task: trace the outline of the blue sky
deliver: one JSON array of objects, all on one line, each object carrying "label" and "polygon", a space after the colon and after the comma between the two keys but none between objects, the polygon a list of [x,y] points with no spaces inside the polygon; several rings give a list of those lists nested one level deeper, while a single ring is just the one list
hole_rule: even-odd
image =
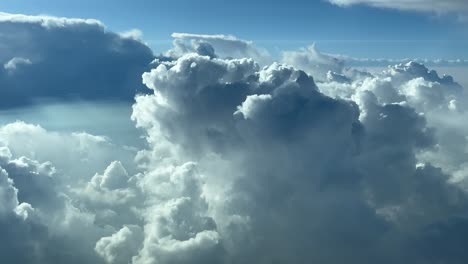
[{"label": "blue sky", "polygon": [[[0,263],[43,264],[143,264],[318,263],[323,264],[468,263],[468,91],[468,0],[322,0],[316,1],[236,0],[0,0],[0,235]],[[143,39],[133,28],[144,32]]]},{"label": "blue sky", "polygon": [[316,42],[319,48],[326,52],[344,54],[357,57],[382,58],[434,58],[455,59],[468,57],[468,32],[465,22],[461,22],[452,15],[439,16],[431,14],[357,6],[342,8],[323,1],[314,1],[292,0],[286,1],[246,0],[230,1],[208,0],[195,1],[189,0],[160,0],[156,1],[138,0],[129,1],[101,0],[72,0],[68,1],[56,0],[43,1],[35,0],[2,0],[0,4],[0,10],[4,12],[31,14],[29,15],[45,14],[70,17],[95,18],[103,21],[111,30],[122,31],[138,28],[144,32],[145,39],[156,51],[165,50],[170,44],[170,33],[175,32],[183,32],[207,34],[231,34],[241,38],[255,41],[258,45],[273,50],[295,49]]}]

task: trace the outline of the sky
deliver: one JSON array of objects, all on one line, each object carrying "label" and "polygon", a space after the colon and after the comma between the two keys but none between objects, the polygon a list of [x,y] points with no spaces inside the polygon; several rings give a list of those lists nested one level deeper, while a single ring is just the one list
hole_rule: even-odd
[{"label": "sky", "polygon": [[69,17],[94,18],[104,21],[111,30],[122,32],[136,28],[142,30],[146,40],[155,50],[162,51],[170,46],[172,32],[182,32],[204,34],[231,34],[243,39],[251,40],[272,50],[281,50],[302,47],[316,42],[322,51],[366,58],[438,58],[451,59],[468,58],[468,33],[465,23],[460,23],[458,16],[453,14],[440,14],[414,11],[404,12],[394,9],[378,9],[364,5],[356,5],[340,8],[324,0],[305,1],[301,0],[281,1],[269,1],[265,0],[251,1],[246,0],[232,1],[206,0],[201,1],[183,0],[165,0],[149,1],[145,0],[123,1],[101,0],[62,1],[58,0],[43,1],[37,0],[5,0],[0,2],[0,10],[12,13],[21,13],[33,15],[44,14]]},{"label": "sky", "polygon": [[464,0],[406,0],[238,1],[200,0],[114,1],[2,0],[0,10],[0,263],[43,264],[284,264],[307,263],[334,264],[463,264],[468,263],[468,58],[468,2]]}]

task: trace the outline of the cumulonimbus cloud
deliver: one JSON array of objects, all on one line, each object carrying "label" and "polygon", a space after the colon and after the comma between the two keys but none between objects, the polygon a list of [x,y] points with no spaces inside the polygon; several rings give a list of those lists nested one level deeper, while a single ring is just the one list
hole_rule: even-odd
[{"label": "cumulonimbus cloud", "polygon": [[[144,83],[154,91],[155,95],[138,97],[132,115],[138,126],[146,130],[151,148],[140,153],[140,159],[149,166],[144,186],[150,186],[149,179],[156,177],[162,186],[174,186],[176,192],[155,191],[160,201],[154,212],[174,210],[171,215],[160,213],[163,221],[152,216],[146,219],[145,230],[163,230],[146,238],[135,262],[185,262],[190,254],[198,253],[194,262],[250,262],[261,263],[282,262],[358,263],[406,261],[417,262],[462,259],[467,256],[460,251],[460,245],[454,244],[457,256],[451,256],[442,248],[432,252],[412,249],[430,247],[442,239],[454,241],[453,225],[466,225],[464,211],[468,201],[462,185],[450,183],[455,171],[464,171],[464,164],[455,162],[457,169],[438,162],[436,167],[431,163],[446,152],[463,152],[467,140],[461,140],[459,146],[441,144],[447,135],[453,135],[459,128],[438,129],[443,121],[430,118],[441,114],[453,116],[464,115],[464,110],[456,108],[465,97],[460,86],[449,77],[443,77],[415,62],[395,66],[377,76],[369,74],[350,74],[339,66],[333,76],[346,76],[347,82],[334,78],[317,86],[312,78],[303,71],[282,64],[273,64],[262,69],[253,61],[245,58],[223,59],[188,52],[174,61],[161,63],[143,76]],[[193,226],[183,229],[172,227],[168,230],[163,223],[179,223],[181,214],[191,219]],[[442,237],[426,237],[426,231],[435,232],[440,225],[445,225]],[[189,172],[178,185],[175,181],[179,170]],[[326,70],[330,65],[331,57],[326,56],[321,60]],[[180,247],[181,256],[166,255]],[[159,172],[165,167],[173,168],[170,174]],[[438,196],[436,204],[429,201],[435,192]],[[214,222],[216,225],[200,226],[204,221]],[[193,206],[201,208],[194,218]],[[204,186],[200,201],[199,184]],[[188,171],[186,161],[194,162]],[[412,252],[401,249],[405,243]],[[360,246],[352,247],[357,238]]]},{"label": "cumulonimbus cloud", "polygon": [[[449,76],[443,76],[415,61],[392,66],[378,73],[369,73],[344,67],[342,60],[310,48],[287,54],[282,63],[258,63],[253,44],[232,37],[178,34],[172,50],[152,62],[152,68],[140,73],[148,93],[136,97],[131,118],[145,136],[146,148],[138,150],[133,163],[127,150],[106,138],[85,133],[60,133],[47,130],[39,126],[18,122],[0,127],[0,230],[5,239],[0,242],[0,261],[8,263],[120,263],[147,264],[218,263],[321,263],[330,264],[353,263],[462,263],[467,259],[468,201],[467,191],[468,167],[468,129],[466,125],[468,96],[464,88]],[[13,71],[33,66],[35,59],[23,54],[7,65]],[[93,37],[70,30],[68,42],[74,45]],[[129,54],[142,47],[132,40]],[[217,54],[217,46],[226,48],[229,54]],[[88,76],[88,69],[78,68],[78,75]],[[36,35],[46,39],[45,31],[39,30]],[[324,77],[319,83],[313,76],[320,74]],[[35,27],[43,28],[42,22],[34,22]],[[92,31],[100,23],[92,22]]]}]

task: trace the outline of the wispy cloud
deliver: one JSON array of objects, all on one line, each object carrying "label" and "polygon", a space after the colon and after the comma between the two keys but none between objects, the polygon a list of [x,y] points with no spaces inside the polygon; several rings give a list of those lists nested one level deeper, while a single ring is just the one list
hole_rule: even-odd
[{"label": "wispy cloud", "polygon": [[332,3],[340,6],[363,5],[367,5],[380,8],[390,8],[395,9],[416,11],[437,13],[441,14],[449,12],[462,13],[468,13],[468,2],[464,0],[327,0]]}]

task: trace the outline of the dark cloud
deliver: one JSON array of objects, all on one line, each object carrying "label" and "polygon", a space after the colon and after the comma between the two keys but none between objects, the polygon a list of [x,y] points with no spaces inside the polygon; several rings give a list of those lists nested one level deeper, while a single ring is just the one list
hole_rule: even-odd
[{"label": "dark cloud", "polygon": [[26,105],[42,99],[67,99],[108,100],[115,99],[131,101],[135,93],[143,91],[140,79],[141,74],[152,59],[152,51],[143,43],[131,37],[125,37],[106,30],[100,22],[92,20],[70,19],[47,17],[33,17],[18,15],[13,15],[2,13],[0,17],[0,39],[2,43],[0,47],[0,62],[3,66],[0,70],[0,85],[2,89],[2,99],[0,103],[0,108],[6,108]]},{"label": "dark cloud", "polygon": [[[445,96],[461,88],[449,77],[441,77],[419,64],[398,65],[379,76],[360,74],[356,81],[336,82],[336,77],[318,88],[312,77],[300,70],[279,64],[273,64],[261,69],[250,63],[246,64],[235,60],[188,54],[170,62],[160,63],[152,72],[144,74],[144,83],[156,93],[151,96],[138,97],[133,116],[139,126],[147,130],[149,142],[153,149],[139,153],[151,171],[186,160],[195,161],[204,181],[204,196],[209,206],[223,250],[212,252],[213,256],[222,253],[226,262],[285,263],[315,262],[326,263],[392,263],[399,261],[422,263],[430,258],[430,253],[421,251],[415,254],[406,243],[416,246],[423,240],[423,227],[429,228],[453,217],[464,217],[466,208],[466,195],[460,186],[449,183],[450,175],[418,158],[420,153],[433,151],[439,139],[436,130],[420,111],[426,111],[409,100],[411,93],[405,94],[405,87],[419,79],[432,84],[439,84]],[[349,96],[346,101],[325,96],[320,91],[324,85],[329,85],[328,89],[347,90]],[[169,234],[159,234],[158,239],[145,240],[144,248],[163,246],[162,241],[173,236]],[[137,259],[143,263],[145,259],[156,263],[159,257],[150,258],[141,252]],[[195,231],[191,236],[180,239],[180,244],[198,237]],[[206,248],[200,246],[199,253],[206,252]],[[163,263],[170,263],[169,259],[160,258]],[[433,102],[442,105],[445,99]],[[157,226],[164,224],[151,222]]]}]

